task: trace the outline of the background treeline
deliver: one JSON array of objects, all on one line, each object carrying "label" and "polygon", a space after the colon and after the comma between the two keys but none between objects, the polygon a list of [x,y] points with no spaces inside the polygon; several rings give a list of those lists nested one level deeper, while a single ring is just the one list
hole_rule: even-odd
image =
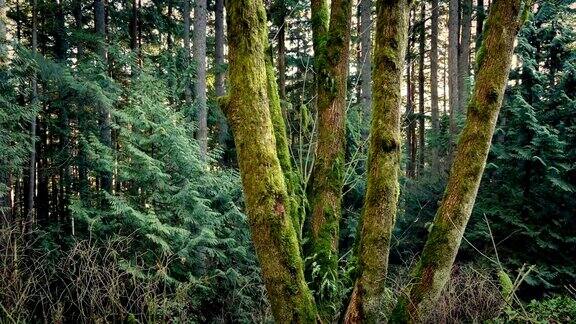
[{"label": "background treeline", "polygon": [[[271,318],[244,211],[235,150],[218,98],[226,94],[226,44],[223,0],[156,0],[90,1],[0,0],[0,288],[0,317],[9,321],[165,321],[176,318],[182,321],[265,321]],[[574,317],[576,265],[576,20],[574,0],[537,1],[534,14],[520,31],[512,70],[484,176],[454,274],[432,321],[489,319],[498,316],[497,307],[511,318],[572,309]],[[391,250],[390,286],[399,291],[403,274],[421,249],[442,196],[458,134],[466,118],[466,102],[474,82],[479,45],[490,3],[483,0],[441,1],[418,1],[412,6],[403,87],[403,133],[401,195]],[[296,184],[292,189],[308,210],[318,128],[315,56],[308,0],[266,1],[272,57],[278,77],[278,90]],[[352,289],[353,250],[366,184],[366,167],[371,99],[371,66],[374,8],[371,0],[354,1],[347,85],[342,210],[339,238],[338,276],[308,279],[317,283],[317,291],[334,296],[337,309]],[[502,270],[522,281],[517,294],[524,301],[571,294],[516,311],[506,305],[496,272]],[[462,304],[461,291],[470,295]]]}]

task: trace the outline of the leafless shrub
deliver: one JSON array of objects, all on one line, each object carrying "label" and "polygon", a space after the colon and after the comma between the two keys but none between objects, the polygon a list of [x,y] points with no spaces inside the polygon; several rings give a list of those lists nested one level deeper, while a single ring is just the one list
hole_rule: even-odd
[{"label": "leafless shrub", "polygon": [[18,225],[0,227],[0,319],[4,318],[9,322],[34,322],[39,320],[56,323],[69,322],[93,322],[104,323],[124,321],[153,322],[165,322],[169,321],[186,322],[192,319],[190,310],[186,305],[192,304],[187,300],[194,283],[178,283],[169,285],[164,271],[172,260],[167,257],[159,257],[159,261],[154,269],[145,268],[141,255],[134,255],[131,264],[122,259],[131,243],[131,238],[124,238],[97,244],[90,240],[79,240],[74,242],[68,251],[58,254],[35,247],[39,233],[20,233]]}]

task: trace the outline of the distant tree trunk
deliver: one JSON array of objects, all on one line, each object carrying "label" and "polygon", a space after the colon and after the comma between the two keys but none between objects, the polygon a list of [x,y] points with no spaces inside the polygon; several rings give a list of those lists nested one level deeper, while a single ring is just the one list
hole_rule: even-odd
[{"label": "distant tree trunk", "polygon": [[[59,124],[57,130],[59,138],[58,142],[61,155],[57,162],[59,166],[59,182],[54,181],[52,188],[53,192],[58,192],[57,198],[58,204],[54,204],[55,209],[54,212],[58,214],[61,218],[67,218],[70,192],[71,178],[70,162],[72,158],[70,143],[71,135],[69,121],[69,108],[66,104],[60,107]],[[54,32],[55,45],[54,50],[54,55],[59,62],[65,62],[67,58],[68,44],[66,37],[66,30],[65,19],[62,2],[55,3],[57,7],[56,16],[56,22]]]},{"label": "distant tree trunk", "polygon": [[479,59],[479,68],[473,94],[468,106],[468,118],[458,144],[446,190],[421,256],[412,272],[413,282],[406,294],[402,294],[391,318],[392,323],[418,322],[425,319],[431,309],[436,303],[441,291],[448,279],[468,221],[472,211],[489,150],[492,137],[503,98],[513,53],[515,39],[522,22],[521,14],[522,0],[494,0],[488,18],[486,31]]},{"label": "distant tree trunk", "polygon": [[284,0],[279,0],[281,1],[277,1],[277,13],[276,24],[278,28],[278,61],[277,65],[279,77],[278,80],[280,100],[286,100],[286,45],[285,41],[286,35],[286,22],[287,10],[286,5]]},{"label": "distant tree trunk", "polygon": [[[31,146],[30,156],[29,159],[27,191],[25,197],[26,204],[25,212],[26,214],[24,219],[30,221],[34,221],[34,206],[35,194],[36,172],[36,139],[37,117],[36,114],[32,119],[30,126]],[[37,0],[32,0],[32,34],[31,49],[34,56],[37,52],[38,40],[37,32],[38,34],[37,4]],[[38,104],[37,85],[37,79],[36,75],[32,75],[32,86],[31,101],[34,109],[36,109]]]},{"label": "distant tree trunk", "polygon": [[372,0],[359,0],[360,21],[360,25],[361,55],[360,61],[361,65],[361,104],[363,109],[364,121],[370,121],[370,115],[372,96],[372,81],[371,76],[372,62],[372,56],[371,52],[372,44],[371,38],[372,12]]},{"label": "distant tree trunk", "polygon": [[303,266],[296,235],[289,214],[290,206],[281,168],[276,151],[273,125],[271,120],[267,95],[267,78],[265,54],[267,47],[267,32],[265,8],[261,0],[237,0],[227,2],[228,35],[229,43],[229,75],[230,85],[229,94],[223,105],[234,135],[248,216],[255,248],[262,268],[262,274],[275,320],[279,323],[310,323],[316,320],[316,312],[313,299],[304,279]]},{"label": "distant tree trunk", "polygon": [[418,121],[419,123],[418,132],[419,136],[418,141],[418,175],[423,175],[425,160],[425,96],[424,92],[425,84],[424,66],[425,62],[425,1],[421,1],[420,25],[419,36],[419,54],[418,85],[419,107]]},{"label": "distant tree trunk", "polygon": [[207,15],[207,0],[195,0],[194,17],[194,60],[196,69],[195,95],[197,114],[197,120],[198,128],[196,136],[199,143],[201,160],[205,161],[206,159],[208,144],[207,107],[206,96],[206,37]]},{"label": "distant tree trunk", "polygon": [[[182,0],[183,29],[183,34],[182,34],[184,46],[184,66],[186,70],[190,68],[190,8],[190,0]],[[186,108],[185,106],[184,112],[189,118],[191,120],[190,116],[190,112],[192,108],[192,94],[191,90],[190,81],[186,73],[186,75],[184,87],[185,101]]]},{"label": "distant tree trunk", "polygon": [[[414,37],[409,37],[408,41],[406,59],[406,83],[406,101],[407,105],[405,114],[406,116],[406,136],[407,154],[406,177],[411,178],[415,177],[416,159],[415,127],[414,110],[414,86],[412,78],[413,76],[413,68],[412,63],[413,59],[412,54],[412,48],[414,41]],[[413,20],[413,10],[411,10],[409,14],[409,28],[411,31],[414,27]]]},{"label": "distant tree trunk", "polygon": [[430,83],[431,105],[431,114],[432,132],[434,140],[431,149],[431,165],[432,173],[436,176],[440,174],[439,147],[437,140],[440,133],[439,112],[438,83],[438,33],[439,11],[439,0],[432,0],[431,32],[430,67]]},{"label": "distant tree trunk", "polygon": [[48,124],[45,117],[46,113],[41,106],[39,113],[39,117],[37,120],[37,129],[38,141],[36,141],[36,164],[37,168],[36,172],[37,178],[37,199],[35,204],[36,210],[37,221],[40,225],[44,225],[48,224],[49,211],[50,207],[49,187],[48,169],[49,171],[50,166],[48,162],[48,154],[47,150],[48,146]]},{"label": "distant tree trunk", "polygon": [[400,171],[401,129],[400,121],[402,96],[401,88],[408,35],[408,23],[410,7],[408,0],[387,1],[378,0],[376,4],[377,8],[376,43],[374,59],[373,81],[375,90],[374,94],[368,167],[367,190],[361,220],[358,248],[358,278],[344,319],[344,323],[376,323],[382,321],[380,313],[385,301],[385,280],[387,272],[391,235],[396,216],[399,188],[398,179]]},{"label": "distant tree trunk", "polygon": [[132,0],[131,17],[129,26],[130,34],[130,48],[136,53],[138,53],[139,49],[138,36],[138,5],[137,0]]},{"label": "distant tree trunk", "polygon": [[478,51],[481,45],[482,39],[483,27],[486,14],[485,11],[484,4],[484,0],[477,0],[477,12],[476,19],[477,17],[476,30],[476,36],[475,45],[476,53],[478,53]]},{"label": "distant tree trunk", "polygon": [[[75,0],[73,4],[73,12],[75,24],[76,32],[81,33],[83,28],[82,17],[82,0]],[[78,41],[76,45],[77,51],[76,58],[79,59],[83,54],[83,47],[81,41]]]},{"label": "distant tree trunk", "polygon": [[173,46],[172,26],[173,8],[173,0],[167,0],[167,24],[168,28],[167,35],[167,48],[170,53],[172,52]]},{"label": "distant tree trunk", "polygon": [[[225,39],[224,30],[224,0],[216,0],[215,7],[215,67],[216,71],[215,80],[215,90],[217,98],[225,95],[225,78],[224,55],[224,43]],[[223,117],[219,122],[219,144],[224,148],[228,135],[228,125],[225,119]]]},{"label": "distant tree trunk", "polygon": [[55,49],[54,53],[57,61],[62,62],[66,60],[67,56],[68,44],[67,45],[66,34],[65,19],[62,2],[57,2],[56,5],[55,21],[54,34],[54,40],[55,44],[54,49]]},{"label": "distant tree trunk", "polygon": [[[78,190],[81,202],[87,201],[88,197],[89,185],[87,173],[87,154],[83,139],[79,135],[78,142],[78,157],[77,161],[78,175]],[[75,27],[77,32],[82,32],[83,30],[82,0],[76,0],[74,3],[74,13]],[[81,103],[78,107],[78,112],[77,117],[79,130],[86,130],[85,110],[84,107]],[[84,48],[82,43],[80,41],[76,44],[77,50],[76,59],[79,61],[82,57],[84,52]]]},{"label": "distant tree trunk", "polygon": [[449,97],[450,130],[452,144],[455,140],[457,131],[456,126],[456,114],[459,108],[459,104],[458,100],[459,96],[458,91],[458,71],[459,25],[459,0],[449,0],[448,38],[448,75]]},{"label": "distant tree trunk", "polygon": [[311,178],[311,189],[309,200],[311,204],[310,234],[310,254],[320,269],[319,275],[312,277],[312,288],[316,293],[320,316],[326,320],[333,315],[330,306],[336,296],[329,292],[323,294],[321,284],[322,278],[337,278],[339,224],[341,213],[342,189],[344,177],[346,102],[346,86],[348,71],[352,7],[352,0],[333,0],[331,4],[329,28],[327,32],[321,30],[328,24],[317,20],[322,19],[327,22],[327,3],[323,0],[312,0],[313,43],[316,49],[314,55],[317,73],[316,78],[317,93],[318,129],[316,155]]},{"label": "distant tree trunk", "polygon": [[459,51],[458,84],[458,112],[462,115],[466,113],[465,110],[469,95],[470,61],[471,26],[472,6],[472,0],[463,0],[462,5],[461,36]]},{"label": "distant tree trunk", "polygon": [[[9,166],[10,162],[5,156],[0,161],[0,186],[5,184],[6,188],[5,192],[0,191],[0,217],[0,221],[6,220],[6,224],[11,222],[10,211],[11,204],[8,203],[11,195],[10,170]],[[6,68],[8,55],[7,42],[7,27],[6,29],[7,20],[6,13],[7,11],[6,0],[0,0],[0,82],[4,82],[4,77],[3,72]]]},{"label": "distant tree trunk", "polygon": [[[94,12],[95,28],[99,43],[98,48],[99,55],[104,62],[107,62],[106,26],[106,12],[104,0],[94,0]],[[100,126],[100,140],[102,144],[112,149],[111,115],[109,107],[104,104],[100,104]],[[102,172],[100,180],[101,189],[109,193],[112,191],[112,173],[109,169]]]}]

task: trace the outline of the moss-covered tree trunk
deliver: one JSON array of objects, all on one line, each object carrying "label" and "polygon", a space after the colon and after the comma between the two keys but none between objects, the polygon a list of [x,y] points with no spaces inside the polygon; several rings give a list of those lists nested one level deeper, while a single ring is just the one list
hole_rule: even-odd
[{"label": "moss-covered tree trunk", "polygon": [[410,0],[389,1],[379,0],[376,5],[377,17],[374,58],[372,119],[369,150],[367,188],[361,220],[358,254],[359,269],[356,283],[346,315],[345,322],[350,323],[364,322],[375,323],[382,320],[381,316],[387,269],[391,235],[396,216],[399,188],[401,133],[400,127],[401,105],[401,85],[408,38],[408,25]]},{"label": "moss-covered tree trunk", "polygon": [[[266,60],[267,87],[270,115],[273,127],[276,144],[276,149],[280,165],[283,173],[290,204],[290,216],[299,241],[301,238],[301,232],[304,215],[304,211],[302,203],[301,183],[298,175],[293,168],[285,122],[282,113],[278,87],[276,79],[272,57],[272,47],[267,51]],[[264,40],[268,45],[268,38]]]},{"label": "moss-covered tree trunk", "polygon": [[450,275],[451,269],[460,245],[463,234],[472,211],[489,150],[492,137],[502,102],[512,58],[515,38],[523,20],[521,16],[522,0],[494,0],[488,18],[482,45],[478,58],[478,72],[473,94],[467,108],[468,113],[467,122],[458,143],[445,194],[419,261],[412,272],[414,283],[400,299],[392,315],[392,322],[416,322],[426,317],[428,311],[434,305]]},{"label": "moss-covered tree trunk", "polygon": [[275,320],[280,323],[307,323],[315,321],[316,313],[313,299],[304,279],[302,261],[295,231],[289,216],[290,204],[282,171],[277,154],[275,137],[269,109],[267,90],[267,74],[265,65],[266,35],[267,31],[265,10],[262,0],[235,0],[227,2],[229,51],[229,75],[230,85],[229,94],[223,105],[234,135],[247,211],[253,241],[260,263],[265,284]]},{"label": "moss-covered tree trunk", "polygon": [[348,70],[352,4],[352,0],[331,0],[329,27],[327,31],[327,2],[322,0],[312,0],[312,16],[314,56],[316,72],[318,127],[316,154],[311,180],[311,190],[309,198],[311,206],[310,233],[310,248],[308,252],[319,269],[312,277],[312,288],[315,292],[319,310],[323,319],[332,316],[332,306],[336,294],[330,289],[323,291],[322,280],[335,280],[337,276],[339,224],[341,212],[342,189],[344,176],[346,95],[346,85]]}]

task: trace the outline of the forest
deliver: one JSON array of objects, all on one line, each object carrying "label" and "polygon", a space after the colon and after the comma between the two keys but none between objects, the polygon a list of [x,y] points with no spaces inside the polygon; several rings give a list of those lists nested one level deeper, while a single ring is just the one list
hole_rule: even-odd
[{"label": "forest", "polygon": [[576,0],[0,0],[0,323],[576,323]]}]

